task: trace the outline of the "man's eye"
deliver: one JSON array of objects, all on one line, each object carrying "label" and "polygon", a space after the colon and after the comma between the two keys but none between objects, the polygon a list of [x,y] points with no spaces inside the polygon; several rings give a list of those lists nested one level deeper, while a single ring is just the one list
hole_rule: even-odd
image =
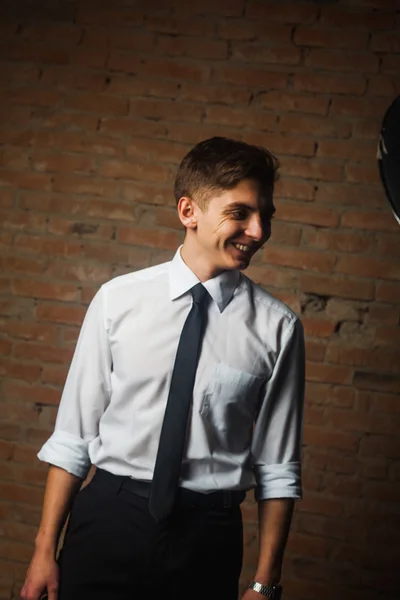
[{"label": "man's eye", "polygon": [[240,220],[245,219],[247,215],[246,216],[246,211],[242,210],[239,209],[239,210],[232,211],[231,215],[232,213],[233,218]]}]

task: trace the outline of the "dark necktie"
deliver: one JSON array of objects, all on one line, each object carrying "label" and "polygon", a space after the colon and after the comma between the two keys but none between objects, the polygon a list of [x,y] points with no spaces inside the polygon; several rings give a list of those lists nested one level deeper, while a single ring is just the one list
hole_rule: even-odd
[{"label": "dark necktie", "polygon": [[149,511],[157,522],[167,517],[172,511],[178,486],[181,465],[185,442],[189,411],[191,403],[201,341],[204,328],[206,297],[207,291],[200,282],[191,289],[193,304],[183,327],[179,341],[163,423],[151,487],[149,501]]}]

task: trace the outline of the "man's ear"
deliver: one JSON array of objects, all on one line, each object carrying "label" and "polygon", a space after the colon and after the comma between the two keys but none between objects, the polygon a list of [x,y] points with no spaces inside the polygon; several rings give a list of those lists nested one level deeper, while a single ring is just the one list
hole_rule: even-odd
[{"label": "man's ear", "polygon": [[180,198],[177,205],[178,215],[180,220],[186,229],[197,229],[197,214],[198,208],[195,202],[190,198],[185,196]]}]

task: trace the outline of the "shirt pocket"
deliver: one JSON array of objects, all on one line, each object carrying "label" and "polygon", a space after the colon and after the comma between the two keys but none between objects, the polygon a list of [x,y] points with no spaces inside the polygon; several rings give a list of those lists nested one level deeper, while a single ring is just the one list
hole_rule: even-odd
[{"label": "shirt pocket", "polygon": [[246,451],[250,447],[253,427],[260,389],[264,380],[260,377],[218,362],[215,366],[205,393],[200,411],[201,415],[218,446],[231,452],[237,452]]}]

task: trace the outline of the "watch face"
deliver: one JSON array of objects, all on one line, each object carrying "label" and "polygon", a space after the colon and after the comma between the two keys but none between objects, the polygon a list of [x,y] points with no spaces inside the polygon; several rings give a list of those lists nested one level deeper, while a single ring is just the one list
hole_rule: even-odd
[{"label": "watch face", "polygon": [[378,163],[381,180],[387,197],[395,217],[400,225],[400,95],[392,103],[387,110],[383,119],[380,134],[378,149]]}]

